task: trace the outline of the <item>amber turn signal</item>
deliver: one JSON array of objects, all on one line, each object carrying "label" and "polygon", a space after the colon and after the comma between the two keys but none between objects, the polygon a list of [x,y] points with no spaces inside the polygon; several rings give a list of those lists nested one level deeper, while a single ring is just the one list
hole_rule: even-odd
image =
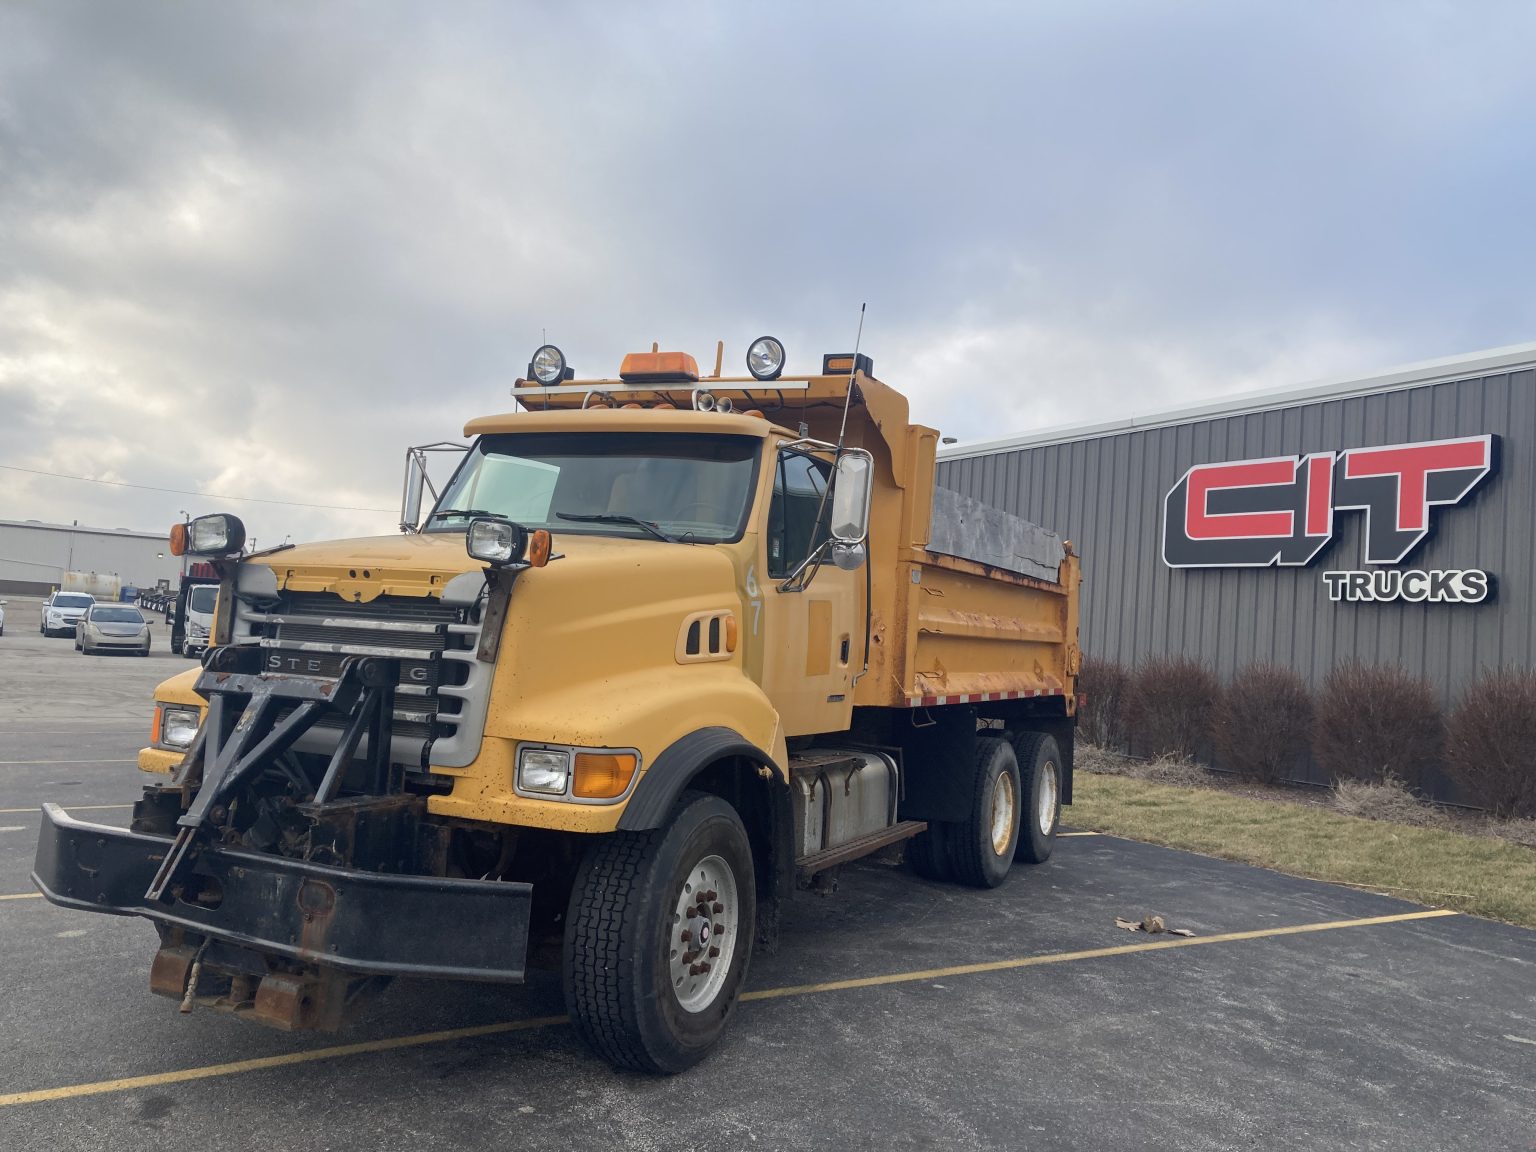
[{"label": "amber turn signal", "polygon": [[538,529],[529,534],[525,559],[533,567],[542,567],[547,564],[551,555],[552,539],[550,532],[544,529]]},{"label": "amber turn signal", "polygon": [[187,554],[188,542],[188,529],[186,523],[179,523],[172,526],[169,537],[169,545],[172,555],[181,556]]},{"label": "amber turn signal", "polygon": [[575,769],[571,795],[577,797],[595,799],[610,799],[619,797],[627,790],[636,770],[637,758],[633,753],[578,753],[575,758]]}]

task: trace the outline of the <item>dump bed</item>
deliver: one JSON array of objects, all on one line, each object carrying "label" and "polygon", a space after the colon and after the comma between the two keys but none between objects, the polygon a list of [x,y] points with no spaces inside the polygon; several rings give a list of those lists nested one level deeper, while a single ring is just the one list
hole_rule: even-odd
[{"label": "dump bed", "polygon": [[1067,698],[1069,712],[1079,663],[1078,634],[1079,561],[1068,546],[1053,534],[1017,518],[937,488],[928,548],[914,549],[897,585],[898,616],[904,652],[899,683],[908,707],[1050,696]]}]

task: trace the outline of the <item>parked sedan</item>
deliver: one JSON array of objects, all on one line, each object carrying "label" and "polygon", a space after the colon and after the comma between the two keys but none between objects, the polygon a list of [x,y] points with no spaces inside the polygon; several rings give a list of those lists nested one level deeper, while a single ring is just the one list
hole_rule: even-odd
[{"label": "parked sedan", "polygon": [[75,648],[86,654],[94,654],[108,650],[130,650],[141,656],[148,656],[150,649],[150,624],[137,607],[119,604],[96,604],[87,611],[78,625]]}]

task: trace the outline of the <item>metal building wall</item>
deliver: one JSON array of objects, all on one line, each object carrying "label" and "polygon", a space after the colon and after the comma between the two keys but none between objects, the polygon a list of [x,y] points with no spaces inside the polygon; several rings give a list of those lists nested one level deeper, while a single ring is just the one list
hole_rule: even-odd
[{"label": "metal building wall", "polygon": [[40,594],[59,584],[66,570],[118,575],[123,583],[152,587],[159,578],[168,579],[174,587],[179,579],[182,560],[170,554],[166,536],[74,526],[0,520],[0,590],[16,593]]},{"label": "metal building wall", "polygon": [[[1315,687],[1335,663],[1349,658],[1400,665],[1427,678],[1450,706],[1480,668],[1536,662],[1536,371],[1527,368],[1439,383],[962,458],[940,460],[938,483],[1059,531],[1075,543],[1084,564],[1082,639],[1086,653],[1131,665],[1151,655],[1178,654],[1204,659],[1225,679],[1246,663],[1265,659],[1293,667]],[[1337,536],[1315,563],[1305,568],[1169,569],[1160,558],[1163,500],[1170,488],[1195,464],[1491,433],[1502,436],[1499,468],[1461,505],[1431,511],[1432,535],[1401,564],[1406,568],[1484,568],[1497,579],[1497,594],[1486,604],[1332,602],[1320,575],[1326,569],[1361,569],[1362,512],[1339,512]]]}]

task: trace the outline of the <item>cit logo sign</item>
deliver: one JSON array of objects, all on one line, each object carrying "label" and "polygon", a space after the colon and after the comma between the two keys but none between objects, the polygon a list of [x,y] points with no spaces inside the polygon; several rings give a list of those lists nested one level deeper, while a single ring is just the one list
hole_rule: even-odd
[{"label": "cit logo sign", "polygon": [[[1165,501],[1163,559],[1170,568],[1304,566],[1314,561],[1334,537],[1336,515],[1359,509],[1365,514],[1364,564],[1398,565],[1430,534],[1433,509],[1463,502],[1496,467],[1498,437],[1480,436],[1193,466],[1173,486]],[[1330,595],[1334,600],[1482,600],[1488,593],[1487,573],[1471,570],[1422,579],[1411,573],[1392,574],[1397,578],[1372,580],[1372,573],[1326,574]]]}]

